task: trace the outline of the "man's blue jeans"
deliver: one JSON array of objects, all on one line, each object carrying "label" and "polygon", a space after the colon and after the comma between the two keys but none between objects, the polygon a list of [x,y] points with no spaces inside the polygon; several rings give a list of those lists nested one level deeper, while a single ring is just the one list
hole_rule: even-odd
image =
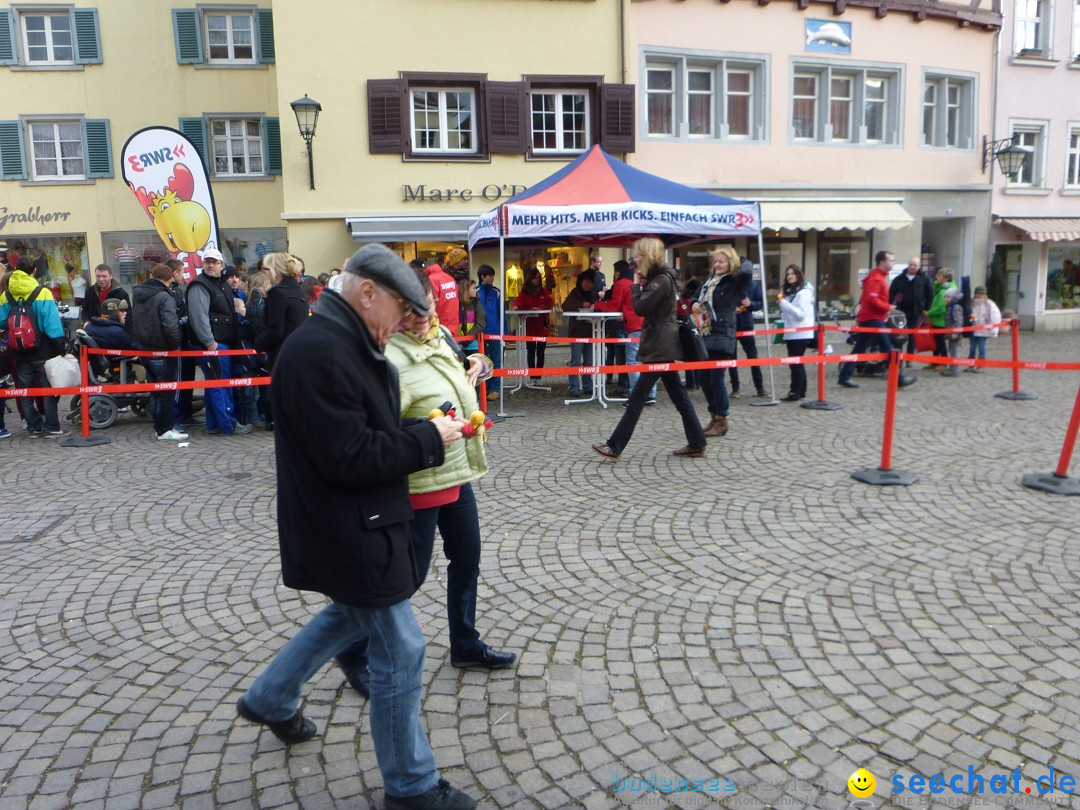
[{"label": "man's blue jeans", "polygon": [[283,721],[293,717],[299,706],[301,689],[319,668],[344,648],[362,638],[368,638],[371,695],[370,706],[371,734],[386,792],[392,796],[407,797],[422,794],[436,785],[439,777],[432,750],[419,720],[423,668],[426,644],[409,600],[404,600],[389,608],[364,609],[333,602],[306,624],[284,647],[246,693],[245,700],[254,712],[271,721]]},{"label": "man's blue jeans", "polygon": [[[629,332],[627,336],[638,341],[625,344],[626,365],[636,365],[639,351],[642,332],[638,331]],[[635,386],[640,374],[639,372],[629,372],[629,381],[631,389]],[[657,396],[657,389],[655,383],[645,397],[648,400],[655,400]]]},{"label": "man's blue jeans", "polygon": [[[579,344],[575,343],[570,345],[570,366],[578,366],[585,365],[590,367],[593,363],[593,344]],[[591,394],[593,390],[593,378],[590,374],[583,377],[577,375],[571,375],[568,379],[569,392],[573,393],[582,391]]]}]

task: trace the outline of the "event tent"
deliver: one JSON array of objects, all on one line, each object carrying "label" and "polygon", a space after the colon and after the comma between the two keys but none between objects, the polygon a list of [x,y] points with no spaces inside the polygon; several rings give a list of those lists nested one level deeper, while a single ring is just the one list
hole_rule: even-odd
[{"label": "event tent", "polygon": [[718,238],[758,235],[761,228],[759,204],[730,199],[673,182],[631,167],[596,147],[537,184],[520,193],[480,217],[469,230],[469,246],[497,241],[573,244],[592,246],[627,246],[642,236],[659,236],[669,247]]},{"label": "event tent", "polygon": [[[500,266],[505,267],[505,243],[558,244],[619,247],[628,246],[643,236],[659,236],[669,247],[722,238],[757,236],[760,256],[763,252],[759,203],[722,197],[649,174],[610,156],[597,145],[568,165],[480,217],[469,229],[469,251],[479,244],[500,244]],[[505,333],[505,322],[501,322],[500,333]],[[500,416],[504,413],[501,399]]]}]

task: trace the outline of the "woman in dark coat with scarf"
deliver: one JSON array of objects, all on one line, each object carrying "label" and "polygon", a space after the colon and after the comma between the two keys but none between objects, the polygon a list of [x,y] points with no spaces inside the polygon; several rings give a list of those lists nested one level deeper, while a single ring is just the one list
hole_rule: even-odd
[{"label": "woman in dark coat with scarf", "polygon": [[[694,314],[707,314],[709,327],[704,339],[711,360],[735,359],[736,345],[736,310],[752,280],[752,266],[748,263],[741,269],[738,256],[731,246],[722,246],[713,253],[713,274],[703,284],[693,307]],[[711,420],[704,433],[708,437],[725,436],[728,430],[729,399],[723,369],[701,371]]]},{"label": "woman in dark coat with scarf", "polygon": [[[630,288],[634,312],[644,318],[638,359],[643,365],[674,362],[683,358],[676,319],[677,294],[674,273],[664,263],[664,244],[658,239],[648,236],[634,243],[633,248],[638,270],[638,282]],[[623,416],[606,444],[592,446],[600,455],[617,460],[631,437],[642,412],[647,396],[659,378],[682,419],[687,445],[672,454],[679,457],[701,458],[706,455],[706,439],[688,394],[682,385],[677,371],[642,371],[633,387]]]},{"label": "woman in dark coat with scarf", "polygon": [[[270,370],[286,338],[309,318],[310,312],[308,301],[304,291],[299,282],[303,269],[301,262],[290,254],[282,252],[274,252],[264,257],[263,262],[264,271],[270,272],[275,283],[266,293],[265,310],[265,330],[254,339],[254,350],[267,353]],[[269,431],[273,429],[271,401],[267,398],[264,402],[266,426]]]}]

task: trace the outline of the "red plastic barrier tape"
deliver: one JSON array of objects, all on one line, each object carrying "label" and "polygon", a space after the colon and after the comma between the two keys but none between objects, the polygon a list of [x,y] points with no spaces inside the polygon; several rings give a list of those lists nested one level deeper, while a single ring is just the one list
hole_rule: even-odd
[{"label": "red plastic barrier tape", "polygon": [[146,393],[166,391],[240,387],[270,385],[271,377],[252,377],[250,378],[235,378],[220,380],[203,380],[175,382],[112,384],[62,387],[63,388],[22,388],[0,389],[0,398],[8,398],[79,395],[83,394]]},{"label": "red plastic barrier tape", "polygon": [[574,376],[594,374],[621,373],[641,373],[686,370],[704,370],[738,368],[773,365],[824,364],[858,361],[863,362],[874,362],[887,360],[888,355],[884,353],[874,353],[855,355],[825,355],[809,357],[796,357],[714,360],[689,362],[645,363],[634,365],[591,366],[583,367],[548,367],[532,369],[497,369],[493,376],[502,377],[551,376]]},{"label": "red plastic barrier tape", "polygon": [[1061,371],[1080,371],[1080,363],[1028,361],[994,360],[959,358],[910,354],[902,354],[901,360],[929,364],[964,366],[972,366],[994,368]]},{"label": "red plastic barrier tape", "polygon": [[102,349],[85,347],[86,354],[128,357],[205,357],[241,355],[248,356],[258,354],[252,349],[208,350],[186,350],[164,351],[142,350]]},{"label": "red plastic barrier tape", "polygon": [[994,324],[971,325],[962,327],[939,328],[935,327],[922,327],[899,329],[880,327],[863,327],[855,326],[847,327],[836,325],[824,325],[824,329],[849,333],[871,333],[904,335],[917,334],[955,334],[997,328],[1009,327],[1012,322],[1007,321]]}]

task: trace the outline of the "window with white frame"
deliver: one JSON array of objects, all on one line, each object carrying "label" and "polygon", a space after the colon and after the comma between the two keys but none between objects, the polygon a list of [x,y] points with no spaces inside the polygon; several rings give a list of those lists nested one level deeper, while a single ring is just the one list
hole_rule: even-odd
[{"label": "window with white frame", "polygon": [[1014,52],[1018,55],[1043,56],[1048,55],[1048,46],[1049,22],[1047,18],[1051,7],[1049,0],[1015,0],[1014,25]]},{"label": "window with white frame", "polygon": [[649,66],[647,70],[646,88],[647,126],[649,135],[675,135],[675,68],[670,66]]},{"label": "window with white frame", "polygon": [[1072,26],[1072,37],[1071,56],[1074,61],[1080,61],[1080,0],[1074,0]]},{"label": "window with white frame", "polygon": [[841,142],[872,145],[879,144],[893,145],[899,143],[899,71],[868,68],[835,67],[830,65],[805,64],[795,66],[791,88],[791,138],[796,141]]},{"label": "window with white frame", "polygon": [[75,63],[75,53],[71,17],[65,9],[62,13],[50,13],[38,11],[22,11],[19,16],[22,32],[25,63],[29,65],[42,65],[47,64],[70,65]]},{"label": "window with white frame", "polygon": [[646,65],[645,98],[647,135],[694,139],[733,140],[765,140],[765,61],[733,57],[712,57],[670,54],[652,54]]},{"label": "window with white frame", "polygon": [[208,62],[220,64],[224,63],[251,64],[256,60],[254,37],[254,13],[248,12],[212,13],[207,11],[204,15],[206,30]]},{"label": "window with white frame", "polygon": [[1045,124],[1029,123],[1013,124],[1012,137],[1017,146],[1028,148],[1029,152],[1025,156],[1019,172],[1014,178],[1008,180],[1008,186],[1013,187],[1041,188],[1044,184],[1045,138],[1046,129]]},{"label": "window with white frame", "polygon": [[210,119],[210,128],[215,174],[219,176],[263,176],[265,172],[263,149],[263,136],[260,119]]},{"label": "window with white frame", "polygon": [[410,93],[413,153],[443,153],[464,154],[477,153],[477,143],[474,90],[464,88],[444,89],[436,88],[413,88]]},{"label": "window with white frame", "polygon": [[924,146],[964,149],[974,148],[975,90],[973,78],[949,75],[926,74],[924,78],[922,134]]},{"label": "window with white frame", "polygon": [[82,125],[79,121],[68,121],[46,122],[35,121],[28,124],[32,172],[32,180],[63,180],[84,179],[86,175],[84,156]]},{"label": "window with white frame", "polygon": [[1067,168],[1066,185],[1072,187],[1080,187],[1080,126],[1074,125],[1070,127],[1067,154]]},{"label": "window with white frame", "polygon": [[587,92],[570,90],[532,90],[531,95],[532,152],[544,154],[579,153],[589,148],[589,100]]}]

